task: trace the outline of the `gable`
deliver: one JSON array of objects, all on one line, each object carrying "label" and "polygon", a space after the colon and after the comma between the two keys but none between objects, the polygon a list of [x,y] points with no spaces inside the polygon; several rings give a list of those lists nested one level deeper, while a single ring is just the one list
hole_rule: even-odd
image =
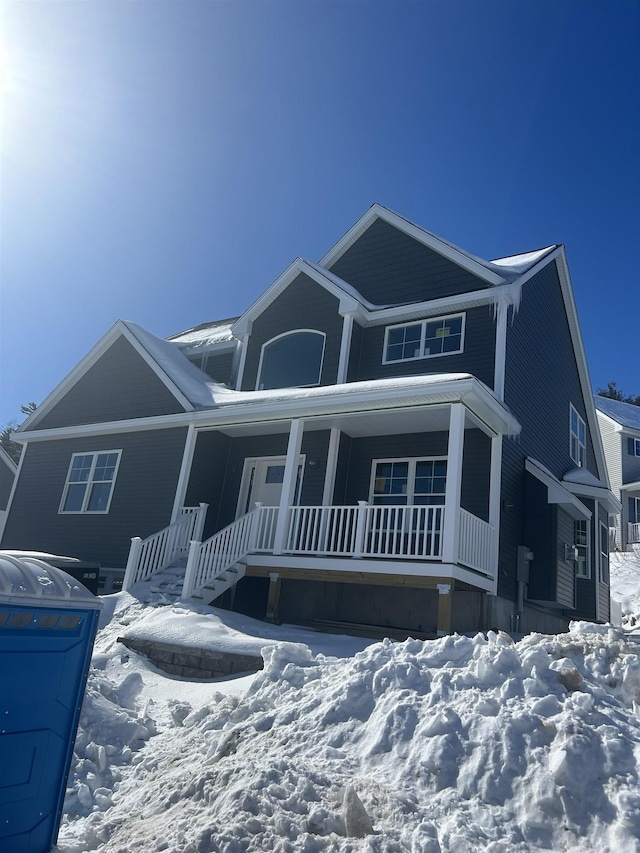
[{"label": "gable", "polygon": [[328,266],[331,272],[348,282],[369,302],[380,305],[393,305],[422,301],[479,290],[489,286],[488,282],[381,218],[376,218],[345,252]]},{"label": "gable", "polygon": [[185,410],[158,376],[124,336],[118,336],[99,357],[38,420],[36,429],[48,429],[178,413]]},{"label": "gable", "polygon": [[293,280],[253,321],[251,332],[247,345],[247,350],[242,380],[242,390],[255,390],[261,354],[263,345],[277,336],[300,329],[321,331],[326,335],[326,339],[321,384],[332,384],[336,382],[342,332],[343,320],[339,313],[339,299],[307,275],[301,272]]}]

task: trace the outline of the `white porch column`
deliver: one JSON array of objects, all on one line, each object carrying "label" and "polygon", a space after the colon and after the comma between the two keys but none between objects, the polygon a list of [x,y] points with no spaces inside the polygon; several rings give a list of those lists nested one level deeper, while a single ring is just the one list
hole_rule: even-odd
[{"label": "white porch column", "polygon": [[322,503],[323,507],[332,505],[335,482],[337,461],[341,432],[338,428],[331,428],[330,434],[326,465]]},{"label": "white porch column", "polygon": [[303,420],[299,419],[291,422],[284,476],[274,539],[274,548],[273,553],[277,555],[282,553],[284,549],[286,532],[288,523],[288,508],[293,504],[296,486],[299,461],[304,425]]},{"label": "white porch column", "polygon": [[460,508],[465,419],[465,408],[461,403],[451,404],[448,444],[447,473],[445,500],[444,525],[442,548],[442,560],[446,563],[456,563],[458,555],[460,520]]},{"label": "white porch column", "polygon": [[339,359],[337,374],[337,384],[344,384],[347,380],[347,376],[349,356],[351,344],[353,324],[353,314],[345,314],[343,317],[343,326]]},{"label": "white porch column", "polygon": [[185,442],[182,462],[175,494],[170,523],[177,521],[180,515],[180,510],[184,503],[197,439],[197,433],[193,425],[189,425]]},{"label": "white porch column", "polygon": [[493,594],[497,594],[499,550],[500,513],[501,503],[501,480],[503,435],[492,436],[491,443],[491,456],[489,490],[489,523],[492,529],[491,558],[491,564],[494,573],[493,582]]}]

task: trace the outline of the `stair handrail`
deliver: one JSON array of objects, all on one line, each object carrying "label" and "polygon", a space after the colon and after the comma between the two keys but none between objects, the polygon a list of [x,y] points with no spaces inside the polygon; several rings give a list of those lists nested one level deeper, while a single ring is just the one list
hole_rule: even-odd
[{"label": "stair handrail", "polygon": [[263,507],[258,502],[254,509],[239,518],[203,542],[193,539],[190,544],[181,598],[183,600],[191,598],[197,590],[201,589],[231,568],[253,550],[256,544],[259,517]]},{"label": "stair handrail", "polygon": [[185,507],[179,518],[168,526],[144,539],[137,537],[132,538],[122,586],[123,591],[130,589],[134,584],[147,579],[167,567],[180,556],[188,553],[189,544],[192,539],[202,537],[208,504],[200,503],[198,507]]}]

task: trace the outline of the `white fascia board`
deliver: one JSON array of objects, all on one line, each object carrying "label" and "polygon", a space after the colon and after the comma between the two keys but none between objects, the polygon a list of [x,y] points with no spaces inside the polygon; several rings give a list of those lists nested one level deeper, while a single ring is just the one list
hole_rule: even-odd
[{"label": "white fascia board", "polygon": [[331,280],[323,275],[313,266],[301,258],[297,258],[287,268],[232,326],[231,331],[234,336],[241,337],[250,332],[253,321],[274,301],[299,274],[305,274],[333,295],[339,300],[339,314],[354,313],[360,310],[360,305],[355,298],[341,289]]},{"label": "white fascia board", "polygon": [[516,283],[503,283],[496,287],[419,302],[413,303],[372,311],[362,308],[360,312],[361,319],[360,324],[366,326],[372,326],[404,321],[423,317],[434,316],[484,305],[492,305],[503,298],[510,300],[514,298],[517,287]]},{"label": "white fascia board", "polygon": [[571,515],[575,518],[582,519],[580,518],[590,519],[592,515],[591,511],[576,497],[570,491],[567,484],[562,483],[541,465],[537,464],[535,460],[528,458],[525,461],[525,469],[539,480],[547,489],[547,499],[549,504],[557,504],[565,506]]},{"label": "white fascia board", "polygon": [[583,398],[595,454],[598,473],[598,478],[609,487],[610,483],[600,431],[597,418],[591,383],[571,280],[564,247],[562,244],[546,260],[555,259],[562,291],[574,352],[576,359]]},{"label": "white fascia board", "polygon": [[594,499],[605,506],[610,514],[619,514],[622,510],[621,504],[609,490],[604,488],[568,482],[563,482],[563,486],[573,494],[583,497]]},{"label": "white fascia board", "polygon": [[633,491],[640,490],[640,481],[635,481],[633,482],[627,483],[620,486],[620,491]]},{"label": "white fascia board", "polygon": [[72,438],[133,432],[147,431],[180,427],[188,427],[192,421],[193,412],[186,412],[171,415],[89,424],[84,424],[50,429],[34,430],[15,437],[15,440],[24,446],[33,441],[60,440]]},{"label": "white fascia board", "polygon": [[0,461],[2,461],[13,475],[17,474],[18,467],[15,463],[2,447],[0,447]]},{"label": "white fascia board", "polygon": [[490,270],[481,264],[461,249],[443,241],[434,235],[415,225],[399,215],[381,205],[376,203],[363,215],[341,239],[320,261],[320,265],[329,267],[339,259],[344,253],[370,226],[376,219],[380,218],[434,251],[450,260],[454,263],[493,285],[499,285],[505,283],[505,278]]}]

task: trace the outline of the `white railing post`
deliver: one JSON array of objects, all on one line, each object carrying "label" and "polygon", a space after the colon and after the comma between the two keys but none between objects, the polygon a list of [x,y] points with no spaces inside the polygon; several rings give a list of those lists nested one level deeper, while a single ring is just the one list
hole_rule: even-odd
[{"label": "white railing post", "polygon": [[132,537],[122,587],[122,591],[127,591],[135,582],[135,576],[137,571],[142,543],[141,537]]},{"label": "white railing post", "polygon": [[197,540],[191,540],[189,547],[187,562],[181,597],[182,600],[190,598],[194,591],[199,559],[201,542]]},{"label": "white railing post", "polygon": [[356,522],[356,532],[353,556],[356,559],[361,559],[363,555],[367,518],[367,501],[358,501],[358,506]]},{"label": "white railing post", "polygon": [[199,509],[196,514],[196,518],[193,533],[192,535],[194,540],[201,541],[208,507],[208,503],[199,503]]}]

